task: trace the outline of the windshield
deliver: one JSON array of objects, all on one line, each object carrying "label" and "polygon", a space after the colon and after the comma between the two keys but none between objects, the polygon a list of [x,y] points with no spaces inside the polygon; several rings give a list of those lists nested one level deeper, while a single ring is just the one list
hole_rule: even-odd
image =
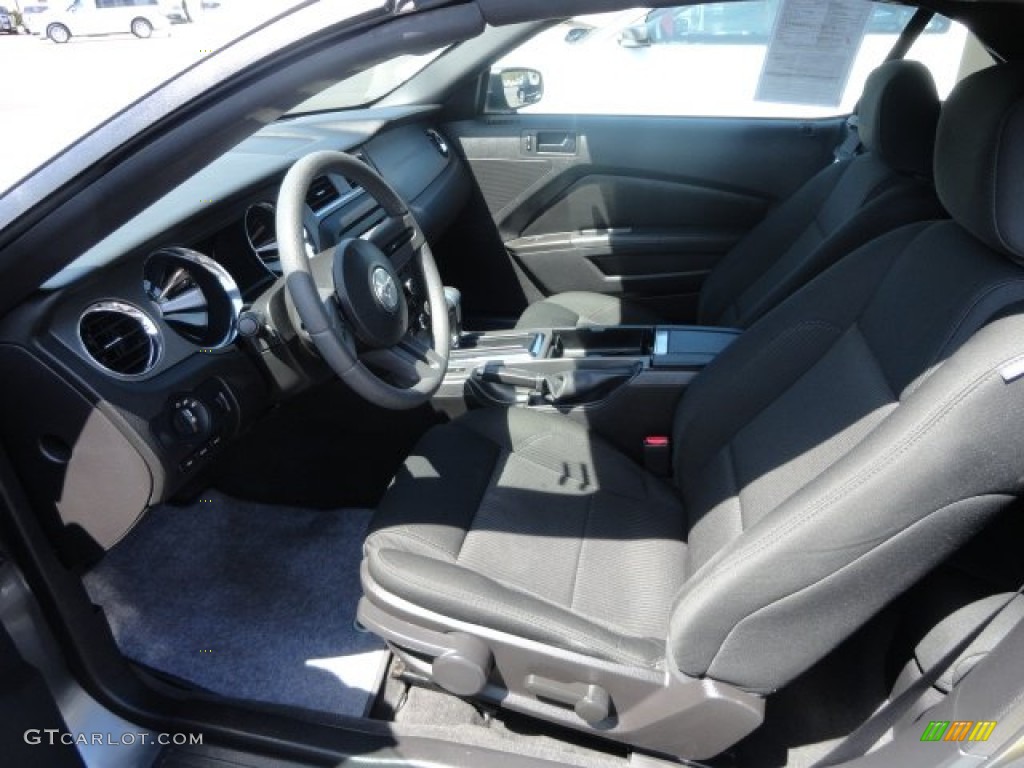
[{"label": "windshield", "polygon": [[341,80],[290,110],[288,114],[295,115],[321,111],[350,108],[368,105],[387,95],[411,78],[444,52],[447,48],[439,48],[425,54],[415,55],[403,55],[380,63],[348,78]]},{"label": "windshield", "polygon": [[[51,0],[47,3],[6,4],[18,24],[19,35],[6,36],[0,48],[0,72],[5,73],[0,139],[3,161],[0,165],[0,194],[100,124],[165,81],[271,19],[308,4],[310,13],[323,13],[325,25],[381,5],[369,0],[351,0],[342,5],[296,0]],[[393,61],[339,84],[336,103],[342,107],[372,100],[402,82],[428,61],[429,57],[408,57],[415,61]]]}]

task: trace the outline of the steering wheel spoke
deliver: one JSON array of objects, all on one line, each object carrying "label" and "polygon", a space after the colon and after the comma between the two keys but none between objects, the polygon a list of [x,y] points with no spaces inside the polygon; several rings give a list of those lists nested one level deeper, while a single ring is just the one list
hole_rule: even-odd
[{"label": "steering wheel spoke", "polygon": [[356,344],[351,330],[335,297],[333,295],[324,300],[325,307],[327,311],[329,327],[352,355],[356,356]]},{"label": "steering wheel spoke", "polygon": [[378,247],[391,261],[396,270],[402,270],[424,245],[425,240],[411,213],[407,211],[403,214],[388,217],[364,234],[363,238],[368,240]]},{"label": "steering wheel spoke", "polygon": [[333,266],[335,249],[333,247],[320,252],[309,258],[310,273],[322,301],[327,302],[335,296],[335,289],[333,273]]},{"label": "steering wheel spoke", "polygon": [[428,345],[409,335],[394,347],[367,351],[362,354],[360,359],[373,368],[391,375],[399,386],[413,386],[419,381],[439,374],[443,376],[446,361]]}]

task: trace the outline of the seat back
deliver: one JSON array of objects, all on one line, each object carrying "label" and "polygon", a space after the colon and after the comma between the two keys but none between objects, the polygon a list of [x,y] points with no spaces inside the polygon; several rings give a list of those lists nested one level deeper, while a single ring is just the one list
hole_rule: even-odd
[{"label": "seat back", "polygon": [[1013,260],[1024,258],[1024,223],[1013,210],[1024,197],[1024,68],[1005,66],[982,71],[958,85],[940,117],[936,153],[937,192],[955,220],[913,224],[870,242],[810,283],[753,326],[697,379],[681,401],[675,424],[677,481],[689,507],[689,576],[676,599],[670,623],[668,655],[683,673],[731,683],[750,691],[769,692],[792,680],[964,542],[1020,491],[1024,468],[1024,269]]},{"label": "seat back", "polygon": [[699,319],[700,324],[747,327],[820,272],[870,239],[910,222],[942,216],[931,182],[931,163],[940,102],[930,73],[920,62],[899,60],[885,63],[868,77],[859,110],[860,134],[865,152],[824,169],[771,213],[723,258],[706,280],[700,296]]}]

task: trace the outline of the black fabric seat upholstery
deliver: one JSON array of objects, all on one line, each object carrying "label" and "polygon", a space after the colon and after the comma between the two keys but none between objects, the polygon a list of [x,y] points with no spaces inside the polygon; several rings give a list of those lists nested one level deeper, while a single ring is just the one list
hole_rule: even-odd
[{"label": "black fabric seat upholstery", "polygon": [[[940,104],[930,72],[919,62],[899,60],[884,64],[868,78],[859,111],[861,137],[865,153],[826,167],[771,213],[718,262],[701,289],[697,321],[703,325],[747,327],[817,274],[868,240],[910,222],[941,216],[930,179],[935,130]],[[638,302],[600,293],[570,292],[550,296],[529,306],[515,325],[519,328],[560,328],[581,326],[658,323],[661,319]]]},{"label": "black fabric seat upholstery", "polygon": [[1024,189],[1024,67],[1016,64],[982,71],[959,85],[945,106],[938,130],[936,176],[939,193],[954,219],[915,223],[875,239],[828,270],[745,332],[700,374],[683,394],[674,422],[674,487],[651,476],[566,417],[519,409],[476,412],[427,433],[389,490],[365,544],[364,585],[367,600],[384,606],[400,600],[442,627],[448,622],[497,630],[542,647],[574,651],[594,659],[665,670],[670,678],[701,678],[762,695],[786,685],[957,548],[1022,491],[1024,468],[1024,267],[1024,218],[1016,214]]},{"label": "black fabric seat upholstery", "polygon": [[[676,492],[574,422],[520,409],[489,409],[470,413],[448,426],[431,431],[412,453],[378,511],[367,550],[374,579],[383,587],[438,612],[579,650],[610,660],[654,666],[663,659],[670,603],[685,575],[684,513]],[[651,582],[651,568],[660,576]]]}]

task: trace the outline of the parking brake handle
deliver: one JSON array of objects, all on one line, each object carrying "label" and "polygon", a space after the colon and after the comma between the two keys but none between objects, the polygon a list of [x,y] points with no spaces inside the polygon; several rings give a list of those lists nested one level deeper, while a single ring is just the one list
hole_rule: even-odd
[{"label": "parking brake handle", "polygon": [[545,377],[544,399],[553,404],[562,404],[595,401],[632,377],[635,371],[634,366],[620,368],[604,369],[580,369],[553,374]]},{"label": "parking brake handle", "polygon": [[484,382],[522,388],[530,390],[532,403],[548,403],[554,405],[570,404],[594,401],[605,395],[619,385],[632,378],[636,371],[636,366],[595,369],[579,369],[546,375],[539,374],[525,369],[495,365],[488,365],[474,373],[475,377]]},{"label": "parking brake handle", "polygon": [[481,381],[529,389],[533,391],[544,392],[545,379],[543,375],[524,370],[497,365],[487,365],[478,374]]}]

